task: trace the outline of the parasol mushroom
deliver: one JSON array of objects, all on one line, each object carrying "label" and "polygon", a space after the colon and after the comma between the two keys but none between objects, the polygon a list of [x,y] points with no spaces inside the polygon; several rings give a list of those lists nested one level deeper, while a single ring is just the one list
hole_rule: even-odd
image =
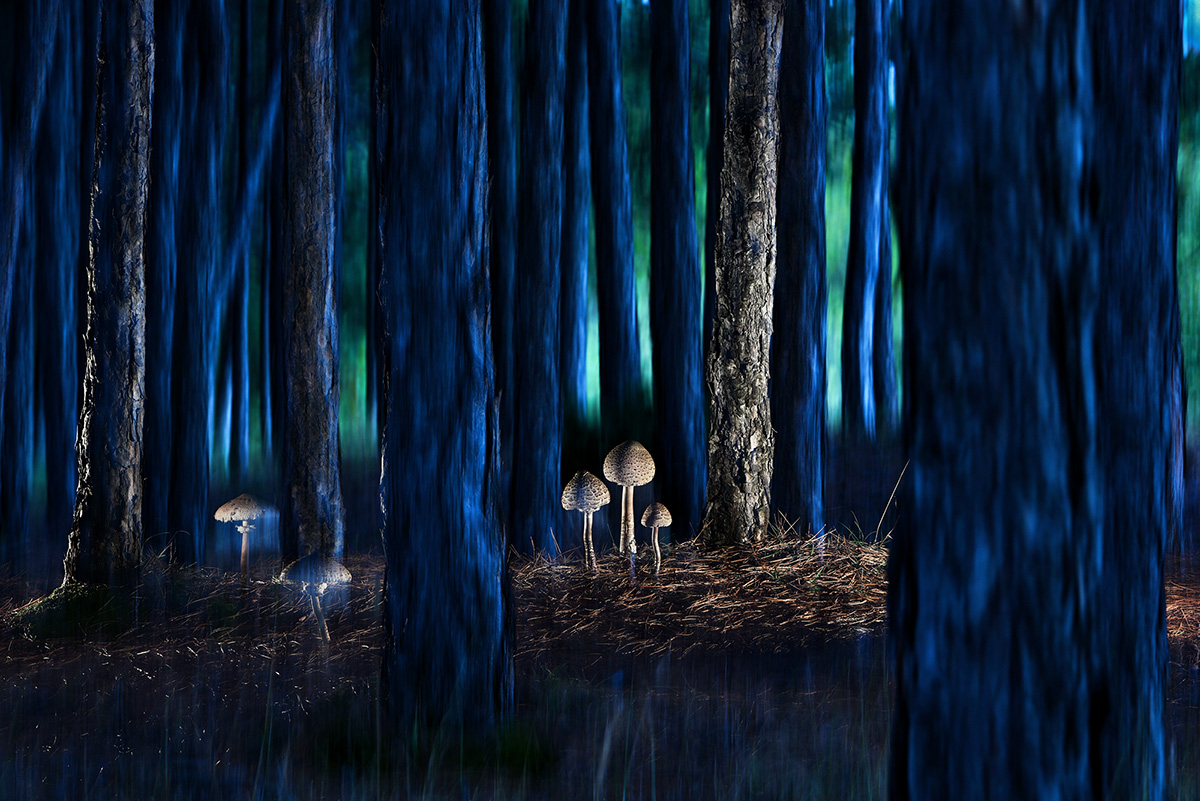
[{"label": "parasol mushroom", "polygon": [[606,479],[622,487],[621,533],[619,551],[623,554],[628,546],[631,556],[637,553],[634,535],[633,488],[651,482],[655,473],[655,463],[646,448],[638,442],[629,440],[613,448],[605,458],[603,466],[603,472]]},{"label": "parasol mushroom", "polygon": [[646,508],[641,519],[642,525],[652,529],[652,539],[655,555],[655,574],[659,572],[661,561],[659,542],[659,528],[670,526],[672,522],[671,514],[665,505],[660,502],[655,502]]},{"label": "parasol mushroom", "polygon": [[279,576],[279,582],[297,585],[309,596],[314,612],[319,635],[326,641],[330,640],[321,599],[326,590],[332,587],[343,587],[349,584],[351,577],[349,570],[338,561],[323,556],[317,551],[287,566]]},{"label": "parasol mushroom", "polygon": [[582,512],[584,516],[583,538],[584,544],[585,566],[594,569],[596,564],[592,539],[592,520],[594,512],[610,502],[610,494],[606,485],[599,478],[587,471],[577,471],[569,481],[563,491],[561,500],[564,510]]},{"label": "parasol mushroom", "polygon": [[273,511],[273,507],[249,494],[242,494],[218,508],[214,516],[218,522],[239,522],[237,529],[242,535],[241,566],[241,578],[243,586],[248,582],[248,557],[249,533],[254,527],[250,521],[262,518],[268,511]]}]

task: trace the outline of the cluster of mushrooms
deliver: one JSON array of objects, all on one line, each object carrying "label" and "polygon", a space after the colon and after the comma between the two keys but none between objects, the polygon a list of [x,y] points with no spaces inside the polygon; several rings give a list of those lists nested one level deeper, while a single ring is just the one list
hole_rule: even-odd
[{"label": "cluster of mushrooms", "polygon": [[[648,450],[638,442],[630,440],[622,443],[611,450],[604,460],[603,471],[605,479],[622,487],[622,505],[620,535],[618,547],[620,555],[628,551],[632,557],[636,553],[636,543],[634,535],[633,488],[649,483],[655,475],[655,464]],[[608,486],[589,471],[578,471],[568,482],[563,491],[561,502],[564,510],[581,512],[584,516],[583,538],[585,565],[590,569],[596,569],[596,560],[592,537],[592,514],[611,501]],[[655,573],[659,572],[661,561],[658,530],[672,523],[671,514],[664,504],[655,501],[646,508],[641,519],[642,525],[652,529],[652,539],[655,557]]]}]

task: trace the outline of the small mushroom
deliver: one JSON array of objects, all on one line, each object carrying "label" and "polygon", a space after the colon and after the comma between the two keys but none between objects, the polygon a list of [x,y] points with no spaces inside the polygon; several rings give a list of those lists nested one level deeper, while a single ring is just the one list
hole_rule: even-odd
[{"label": "small mushroom", "polygon": [[242,584],[246,585],[248,578],[248,541],[249,533],[254,527],[250,521],[258,519],[274,508],[250,494],[242,494],[218,508],[214,516],[218,522],[239,522],[237,529],[242,535],[241,566],[241,576]]},{"label": "small mushroom", "polygon": [[338,561],[322,556],[318,551],[290,564],[279,576],[279,581],[296,585],[309,596],[313,609],[319,634],[323,640],[329,641],[329,635],[321,599],[325,592],[332,587],[344,587],[349,584],[351,577],[349,570]]},{"label": "small mushroom", "polygon": [[599,478],[587,471],[577,471],[564,488],[561,500],[564,510],[582,512],[584,516],[583,538],[584,544],[585,566],[594,569],[596,565],[592,536],[592,525],[593,513],[601,507],[609,503],[611,498],[608,488]]},{"label": "small mushroom", "polygon": [[661,561],[661,556],[659,542],[659,528],[670,526],[672,522],[671,514],[665,505],[660,502],[655,502],[648,506],[644,512],[641,521],[642,525],[652,529],[652,539],[655,556],[655,574],[659,572]]},{"label": "small mushroom", "polygon": [[622,487],[621,533],[619,550],[623,555],[627,547],[631,556],[636,554],[636,545],[634,534],[633,488],[651,482],[655,473],[655,463],[646,448],[638,442],[630,440],[620,444],[611,450],[604,460],[603,471],[605,478]]}]

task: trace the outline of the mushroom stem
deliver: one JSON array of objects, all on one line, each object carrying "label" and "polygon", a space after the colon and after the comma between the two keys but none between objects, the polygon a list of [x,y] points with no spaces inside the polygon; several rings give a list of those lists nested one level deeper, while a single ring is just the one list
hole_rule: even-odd
[{"label": "mushroom stem", "polygon": [[318,632],[322,640],[328,642],[330,639],[324,613],[320,599],[320,592],[310,592],[310,596],[316,620]]},{"label": "mushroom stem", "polygon": [[622,536],[627,539],[627,545],[630,555],[636,554],[636,543],[634,535],[633,490],[633,486],[625,486],[623,492]]},{"label": "mushroom stem", "polygon": [[242,535],[241,562],[241,582],[243,587],[248,584],[248,537],[253,525],[248,521],[244,521],[238,528]]},{"label": "mushroom stem", "polygon": [[653,546],[655,557],[655,565],[654,569],[656,576],[659,572],[661,561],[661,555],[659,543],[659,526],[652,526],[652,534]]},{"label": "mushroom stem", "polygon": [[585,567],[590,569],[594,568],[596,563],[592,540],[592,528],[593,512],[586,512],[584,522],[583,534],[585,554]]},{"label": "mushroom stem", "polygon": [[626,524],[628,519],[627,504],[627,500],[630,489],[628,486],[622,485],[620,528],[618,540],[618,546],[619,554],[624,555],[626,548]]}]

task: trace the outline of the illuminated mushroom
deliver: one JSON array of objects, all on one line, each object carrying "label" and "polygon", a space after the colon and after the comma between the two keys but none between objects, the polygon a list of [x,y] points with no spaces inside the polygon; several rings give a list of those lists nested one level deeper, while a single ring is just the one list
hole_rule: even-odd
[{"label": "illuminated mushroom", "polygon": [[652,539],[655,556],[655,574],[659,572],[661,561],[659,541],[659,528],[670,526],[672,522],[671,514],[665,505],[659,502],[655,502],[648,506],[644,512],[641,521],[642,525],[652,529]]},{"label": "illuminated mushroom", "polygon": [[326,641],[330,640],[321,598],[329,588],[343,588],[351,582],[351,575],[348,569],[338,561],[324,557],[318,553],[313,553],[289,565],[279,576],[279,582],[295,585],[309,596],[315,616],[319,635]]},{"label": "illuminated mushroom", "polygon": [[634,533],[633,488],[650,482],[655,474],[655,465],[651,456],[644,446],[637,442],[629,440],[613,448],[605,458],[603,466],[603,472],[606,479],[622,487],[621,533],[619,547],[619,552],[624,554],[627,547],[631,555],[637,554]]},{"label": "illuminated mushroom", "polygon": [[237,529],[242,535],[241,564],[241,579],[243,586],[248,582],[248,555],[249,533],[255,527],[250,521],[261,518],[268,512],[273,510],[272,506],[249,494],[242,494],[218,508],[214,516],[218,522],[239,522]]},{"label": "illuminated mushroom", "polygon": [[563,491],[561,501],[564,510],[582,512],[584,516],[583,538],[585,566],[593,569],[596,565],[592,536],[592,521],[594,512],[610,502],[610,494],[606,485],[599,478],[587,471],[577,471],[569,481]]}]

